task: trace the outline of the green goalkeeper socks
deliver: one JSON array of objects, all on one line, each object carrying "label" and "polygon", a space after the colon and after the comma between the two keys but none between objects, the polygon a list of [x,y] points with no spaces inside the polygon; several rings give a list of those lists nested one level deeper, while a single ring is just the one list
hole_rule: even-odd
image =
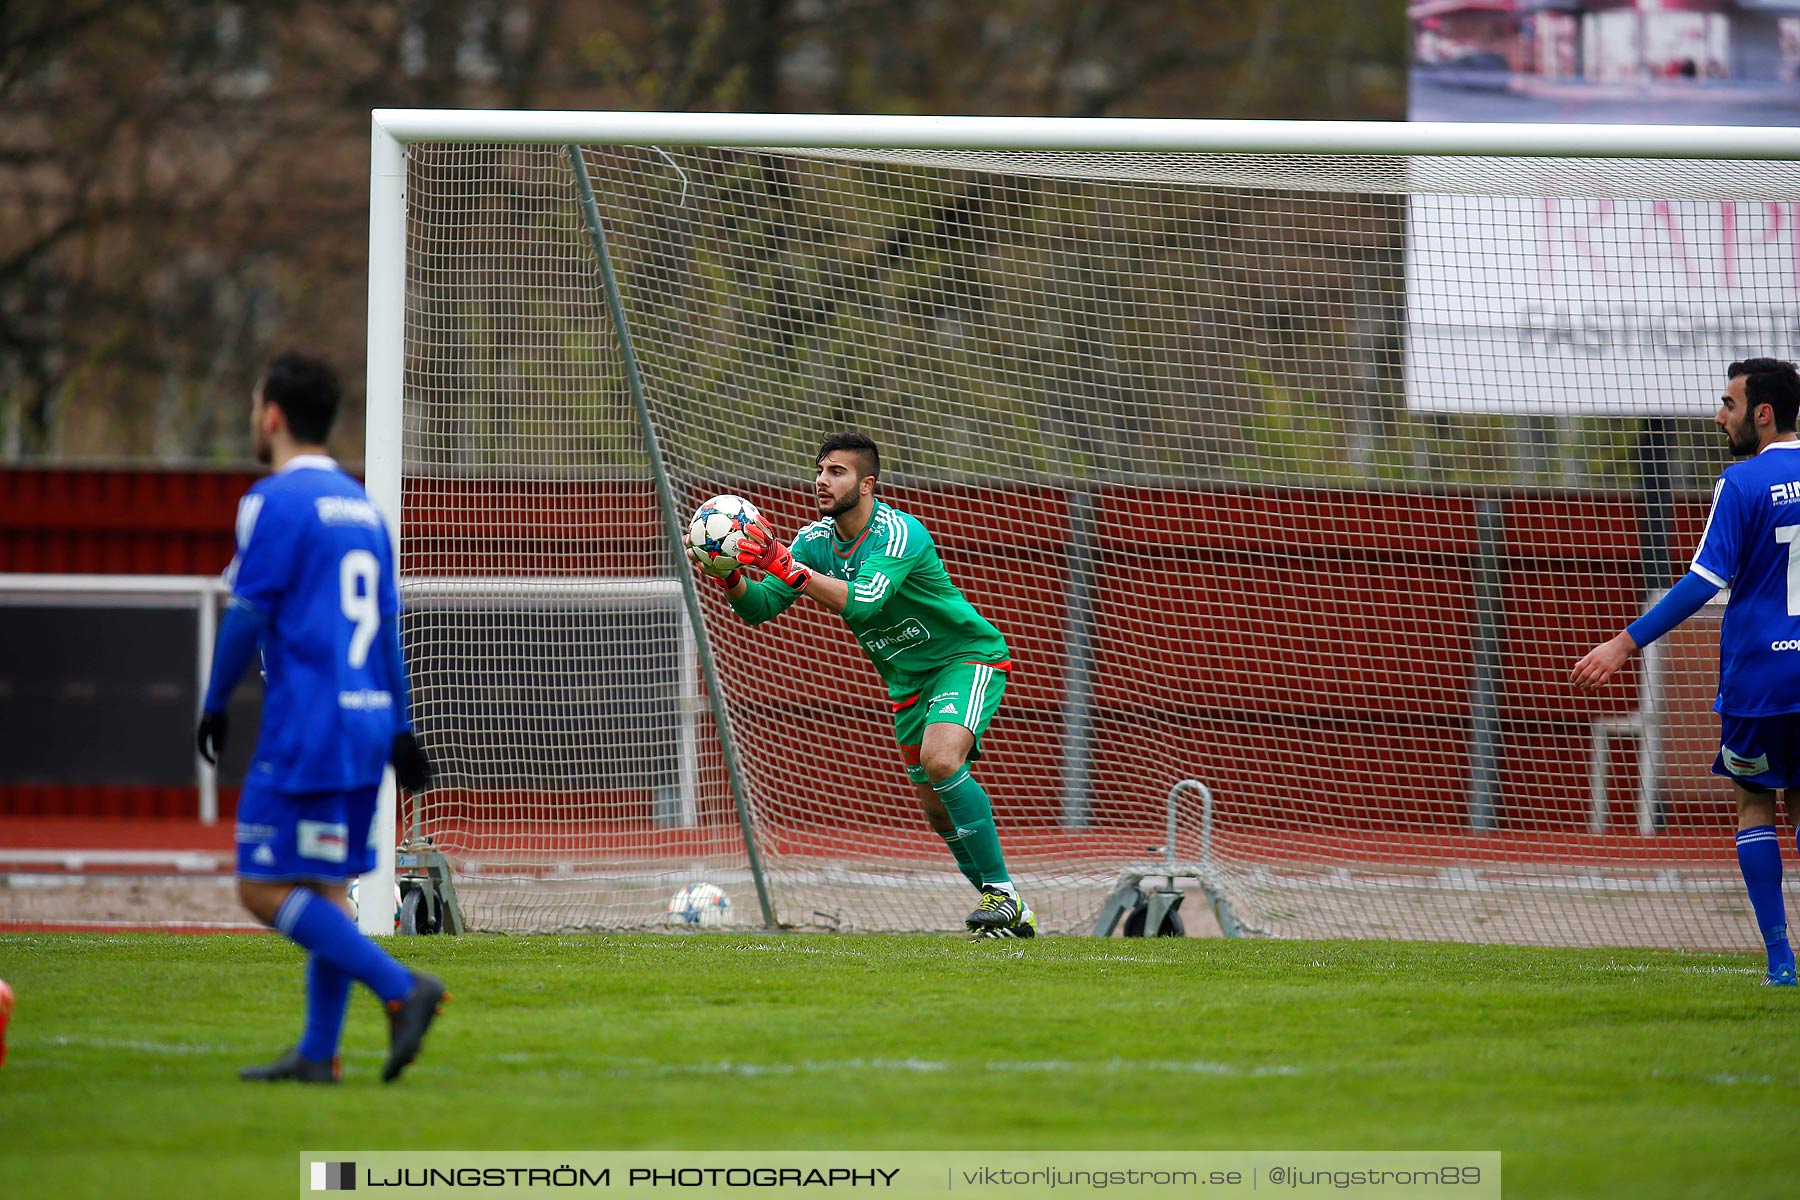
[{"label": "green goalkeeper socks", "polygon": [[931,784],[956,826],[957,842],[951,845],[954,853],[960,844],[959,865],[965,854],[975,873],[970,881],[986,884],[1010,885],[1010,877],[992,817],[991,799],[964,765],[944,781]]},{"label": "green goalkeeper socks", "polygon": [[979,891],[981,884],[981,874],[957,830],[953,829],[948,832],[939,832],[955,858],[959,869],[966,879]]}]

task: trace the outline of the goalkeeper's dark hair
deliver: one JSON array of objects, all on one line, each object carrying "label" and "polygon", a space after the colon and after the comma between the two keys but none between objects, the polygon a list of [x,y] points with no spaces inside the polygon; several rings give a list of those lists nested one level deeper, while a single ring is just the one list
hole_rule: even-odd
[{"label": "goalkeeper's dark hair", "polygon": [[1794,363],[1769,357],[1760,357],[1731,363],[1727,369],[1728,382],[1742,376],[1746,378],[1745,393],[1748,409],[1752,414],[1759,405],[1768,404],[1772,407],[1775,429],[1779,432],[1793,432],[1796,428],[1796,416],[1800,409],[1800,375]]},{"label": "goalkeeper's dark hair", "polygon": [[820,446],[814,465],[821,464],[826,456],[837,451],[845,451],[859,454],[862,459],[862,475],[866,477],[879,477],[880,455],[876,443],[867,435],[858,431],[843,431],[826,436]]},{"label": "goalkeeper's dark hair", "polygon": [[285,352],[272,360],[264,372],[261,383],[263,401],[281,408],[292,438],[301,444],[320,445],[326,443],[342,397],[342,386],[336,371],[323,359],[295,352]]}]

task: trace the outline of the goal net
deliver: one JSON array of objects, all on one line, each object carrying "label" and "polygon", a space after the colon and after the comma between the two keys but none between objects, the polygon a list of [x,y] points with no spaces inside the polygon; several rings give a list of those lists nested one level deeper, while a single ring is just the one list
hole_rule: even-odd
[{"label": "goal net", "polygon": [[[786,536],[811,518],[815,449],[825,432],[861,428],[882,445],[881,497],[923,520],[964,594],[1006,634],[1016,666],[978,765],[1015,878],[1048,932],[1087,933],[1122,878],[1172,876],[1195,931],[1211,927],[1203,892],[1248,933],[1733,948],[1751,944],[1723,784],[1712,777],[1717,606],[1689,623],[1598,696],[1573,692],[1566,671],[1684,570],[1726,453],[1709,420],[1731,359],[1797,353],[1800,168],[1790,161],[1372,153],[1076,152],[895,146],[855,149],[610,144],[594,134],[583,148],[679,524],[708,495],[749,496]],[[402,817],[450,856],[470,925],[505,930],[662,927],[670,895],[692,881],[719,884],[734,904],[725,924],[805,929],[950,931],[975,899],[917,810],[879,680],[839,620],[807,601],[753,630],[703,586],[693,630],[565,138],[522,124],[511,139],[406,142],[400,554],[417,717],[441,782]],[[733,788],[714,715],[723,712],[738,771]],[[715,696],[697,657],[703,639],[717,667]]]}]

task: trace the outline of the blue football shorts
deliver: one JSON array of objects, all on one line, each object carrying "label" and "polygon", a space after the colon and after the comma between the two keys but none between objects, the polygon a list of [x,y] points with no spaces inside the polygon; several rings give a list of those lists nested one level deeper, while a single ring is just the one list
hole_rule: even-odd
[{"label": "blue football shorts", "polygon": [[1785,714],[1761,717],[1737,717],[1721,714],[1721,747],[1712,767],[1713,773],[1750,786],[1753,791],[1800,787],[1800,714]]},{"label": "blue football shorts", "polygon": [[378,847],[372,843],[378,789],[374,787],[347,792],[283,794],[247,782],[240,796],[236,828],[236,869],[239,877],[264,882],[308,881],[341,883],[374,869]]}]

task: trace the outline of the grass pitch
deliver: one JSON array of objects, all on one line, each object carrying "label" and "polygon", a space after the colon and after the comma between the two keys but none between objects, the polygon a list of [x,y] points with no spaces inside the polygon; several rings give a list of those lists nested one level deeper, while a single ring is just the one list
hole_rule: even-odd
[{"label": "grass pitch", "polygon": [[396,939],[397,954],[446,978],[455,996],[417,1063],[397,1085],[378,1083],[386,1027],[360,988],[345,1032],[345,1083],[336,1089],[238,1083],[235,1067],[271,1057],[296,1039],[302,1001],[300,952],[276,936],[0,935],[0,971],[19,995],[0,1083],[0,1189],[9,1196],[292,1196],[296,1152],[305,1149],[1325,1149],[1502,1150],[1506,1196],[1750,1197],[1789,1194],[1796,1165],[1786,1121],[1800,1076],[1800,993],[1758,987],[1759,960],[1742,956],[1381,943],[1059,939],[973,945],[951,937],[573,936]]}]

